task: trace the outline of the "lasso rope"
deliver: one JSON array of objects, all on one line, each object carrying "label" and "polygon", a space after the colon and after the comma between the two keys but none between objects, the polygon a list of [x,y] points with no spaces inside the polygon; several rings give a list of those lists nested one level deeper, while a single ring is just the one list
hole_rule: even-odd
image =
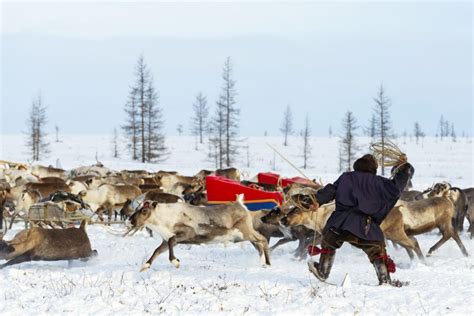
[{"label": "lasso rope", "polygon": [[399,147],[387,138],[384,142],[376,142],[371,144],[369,148],[372,152],[373,155],[377,161],[385,167],[389,167],[398,166],[407,162],[407,156],[401,151]]}]

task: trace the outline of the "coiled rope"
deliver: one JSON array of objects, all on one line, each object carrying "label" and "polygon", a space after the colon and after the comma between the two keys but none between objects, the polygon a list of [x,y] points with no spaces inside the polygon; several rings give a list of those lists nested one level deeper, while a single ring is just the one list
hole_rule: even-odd
[{"label": "coiled rope", "polygon": [[398,166],[407,162],[407,158],[406,154],[401,151],[399,147],[387,138],[384,142],[376,142],[371,144],[369,148],[377,161],[385,167],[389,167]]}]

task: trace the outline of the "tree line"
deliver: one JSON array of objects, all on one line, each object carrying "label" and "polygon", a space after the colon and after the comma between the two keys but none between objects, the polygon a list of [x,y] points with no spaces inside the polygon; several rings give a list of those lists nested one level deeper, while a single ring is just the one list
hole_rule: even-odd
[{"label": "tree line", "polygon": [[[150,67],[146,64],[144,56],[140,54],[134,68],[133,78],[124,107],[125,120],[118,128],[114,128],[112,140],[112,152],[115,159],[120,156],[119,146],[122,130],[128,154],[131,159],[144,163],[165,161],[169,155],[165,135],[163,131],[165,122],[158,92]],[[239,136],[240,109],[238,105],[236,82],[234,78],[233,61],[227,56],[221,71],[222,86],[213,108],[209,104],[206,94],[201,91],[197,92],[192,103],[192,115],[190,119],[190,132],[195,138],[195,150],[207,150],[207,155],[217,169],[233,165],[239,154],[239,149],[246,148],[248,157],[249,147],[242,146]],[[29,117],[27,121],[26,143],[33,161],[37,161],[48,154],[50,145],[47,141],[46,126],[47,122],[46,109],[41,94],[32,101]],[[373,100],[373,113],[362,133],[383,144],[386,140],[396,136],[393,130],[390,114],[391,102],[382,84]],[[343,116],[339,138],[339,163],[340,171],[350,171],[359,149],[357,142],[359,127],[352,111],[347,111]],[[312,149],[310,142],[311,133],[310,118],[306,115],[303,127],[299,132],[301,139],[301,156],[303,160],[302,167],[307,168]],[[279,129],[283,136],[283,145],[288,146],[289,137],[295,133],[291,106],[288,104],[284,109],[282,125]],[[441,140],[449,138],[456,142],[456,135],[454,124],[441,116],[435,136]],[[410,137],[415,137],[417,143],[424,138],[425,134],[419,122],[415,120]],[[59,127],[55,126],[56,142],[59,142]],[[183,127],[180,123],[176,129],[180,136],[183,132]],[[333,129],[329,126],[329,137],[333,137]],[[402,135],[406,138],[408,134],[406,130]],[[382,175],[386,171],[382,167]]]}]

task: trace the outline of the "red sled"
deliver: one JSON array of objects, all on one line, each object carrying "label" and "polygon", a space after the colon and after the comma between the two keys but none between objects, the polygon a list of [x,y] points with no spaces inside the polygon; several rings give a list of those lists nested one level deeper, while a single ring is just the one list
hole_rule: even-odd
[{"label": "red sled", "polygon": [[[266,184],[277,185],[280,180],[280,175],[275,173],[268,172],[266,173],[259,173],[257,177],[258,177],[258,182]],[[317,185],[317,184],[305,178],[300,177],[296,176],[298,177],[288,178],[281,178],[281,184],[283,188],[293,183],[298,183],[314,187],[318,186]]]},{"label": "red sled", "polygon": [[254,211],[264,209],[271,209],[282,204],[283,198],[281,192],[270,192],[248,187],[243,185],[239,182],[226,178],[218,176],[206,176],[206,185],[208,204],[225,204],[236,200],[237,195],[242,194],[244,195],[244,202],[249,210]]}]

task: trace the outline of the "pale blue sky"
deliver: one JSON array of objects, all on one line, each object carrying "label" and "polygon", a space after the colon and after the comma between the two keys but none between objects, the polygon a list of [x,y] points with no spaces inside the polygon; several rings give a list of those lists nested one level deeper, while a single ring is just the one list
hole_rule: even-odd
[{"label": "pale blue sky", "polygon": [[305,115],[309,114],[314,135],[326,135],[330,125],[337,134],[344,111],[352,110],[361,125],[366,125],[373,105],[372,99],[382,81],[392,101],[392,116],[396,132],[412,131],[413,121],[418,120],[426,133],[434,135],[440,115],[455,123],[459,135],[464,131],[472,134],[472,4],[468,2],[430,3],[319,2],[290,4],[252,3],[167,3],[68,3],[2,3],[1,55],[1,132],[18,133],[23,130],[31,100],[40,90],[48,107],[50,132],[57,124],[64,133],[109,133],[124,120],[123,108],[137,56],[143,53],[155,79],[166,121],[166,133],[175,134],[178,123],[188,128],[194,96],[199,90],[208,96],[209,103],[213,107],[221,85],[221,69],[226,56],[232,56],[238,93],[237,101],[241,109],[241,135],[278,135],[283,111],[288,103],[292,105],[296,128],[301,129]]}]

